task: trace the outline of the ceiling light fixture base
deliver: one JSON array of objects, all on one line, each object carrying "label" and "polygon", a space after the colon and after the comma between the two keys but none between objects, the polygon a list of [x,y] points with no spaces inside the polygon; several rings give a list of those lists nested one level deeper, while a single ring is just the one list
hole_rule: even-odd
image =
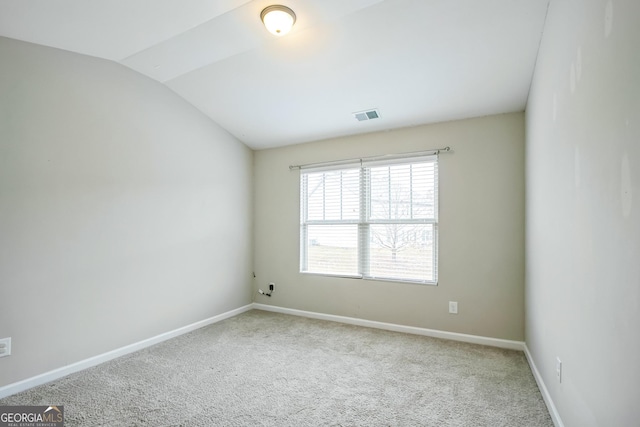
[{"label": "ceiling light fixture base", "polygon": [[296,22],[296,14],[289,7],[281,5],[271,5],[262,10],[260,16],[263,23],[269,32],[277,36],[282,36],[288,33]]}]

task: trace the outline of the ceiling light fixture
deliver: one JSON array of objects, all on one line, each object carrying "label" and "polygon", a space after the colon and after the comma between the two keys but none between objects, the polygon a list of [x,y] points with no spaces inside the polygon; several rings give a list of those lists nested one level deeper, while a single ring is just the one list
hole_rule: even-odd
[{"label": "ceiling light fixture", "polygon": [[289,32],[296,21],[296,15],[290,8],[280,5],[271,5],[262,10],[260,17],[268,31],[277,36],[283,36]]}]

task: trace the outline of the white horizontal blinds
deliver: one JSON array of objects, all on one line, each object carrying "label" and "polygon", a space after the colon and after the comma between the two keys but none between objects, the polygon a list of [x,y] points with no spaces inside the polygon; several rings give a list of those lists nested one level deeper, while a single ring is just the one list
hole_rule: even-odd
[{"label": "white horizontal blinds", "polygon": [[308,187],[308,191],[307,195],[308,199],[307,216],[307,221],[340,221],[351,220],[357,222],[359,218],[359,203],[360,183],[359,179],[360,169],[347,169],[345,170],[340,170],[311,173],[307,173]]},{"label": "white horizontal blinds", "polygon": [[302,173],[302,197],[304,209],[301,224],[302,245],[304,246],[301,262],[302,271],[315,273],[354,276],[358,275],[358,224],[360,217],[360,167],[345,169]]},{"label": "white horizontal blinds", "polygon": [[301,173],[301,272],[435,283],[437,279],[437,155],[419,158],[371,162],[333,170],[309,170]]},{"label": "white horizontal blinds", "polygon": [[369,252],[360,255],[368,258],[369,270],[367,276],[374,278],[383,278],[427,282],[436,282],[437,204],[437,164],[435,156],[410,163],[370,166],[368,175],[369,181],[366,186],[369,190],[369,215],[367,219],[369,240]]}]

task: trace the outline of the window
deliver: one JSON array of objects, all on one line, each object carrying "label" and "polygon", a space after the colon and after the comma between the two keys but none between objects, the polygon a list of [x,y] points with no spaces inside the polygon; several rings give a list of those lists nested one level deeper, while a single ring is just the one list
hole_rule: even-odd
[{"label": "window", "polygon": [[437,284],[437,258],[438,172],[437,155],[426,157],[341,166],[337,169],[310,168],[301,171],[301,243],[300,272],[363,278]]}]

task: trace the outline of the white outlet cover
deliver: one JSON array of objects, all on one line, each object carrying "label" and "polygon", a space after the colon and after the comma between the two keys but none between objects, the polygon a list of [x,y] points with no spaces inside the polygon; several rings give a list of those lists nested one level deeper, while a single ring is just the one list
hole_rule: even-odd
[{"label": "white outlet cover", "polygon": [[0,339],[0,357],[5,357],[11,355],[11,337],[7,338]]},{"label": "white outlet cover", "polygon": [[458,303],[454,301],[449,301],[449,313],[452,314],[457,314],[458,312]]},{"label": "white outlet cover", "polygon": [[562,362],[558,356],[556,359],[556,373],[559,384],[560,383],[562,382]]}]

